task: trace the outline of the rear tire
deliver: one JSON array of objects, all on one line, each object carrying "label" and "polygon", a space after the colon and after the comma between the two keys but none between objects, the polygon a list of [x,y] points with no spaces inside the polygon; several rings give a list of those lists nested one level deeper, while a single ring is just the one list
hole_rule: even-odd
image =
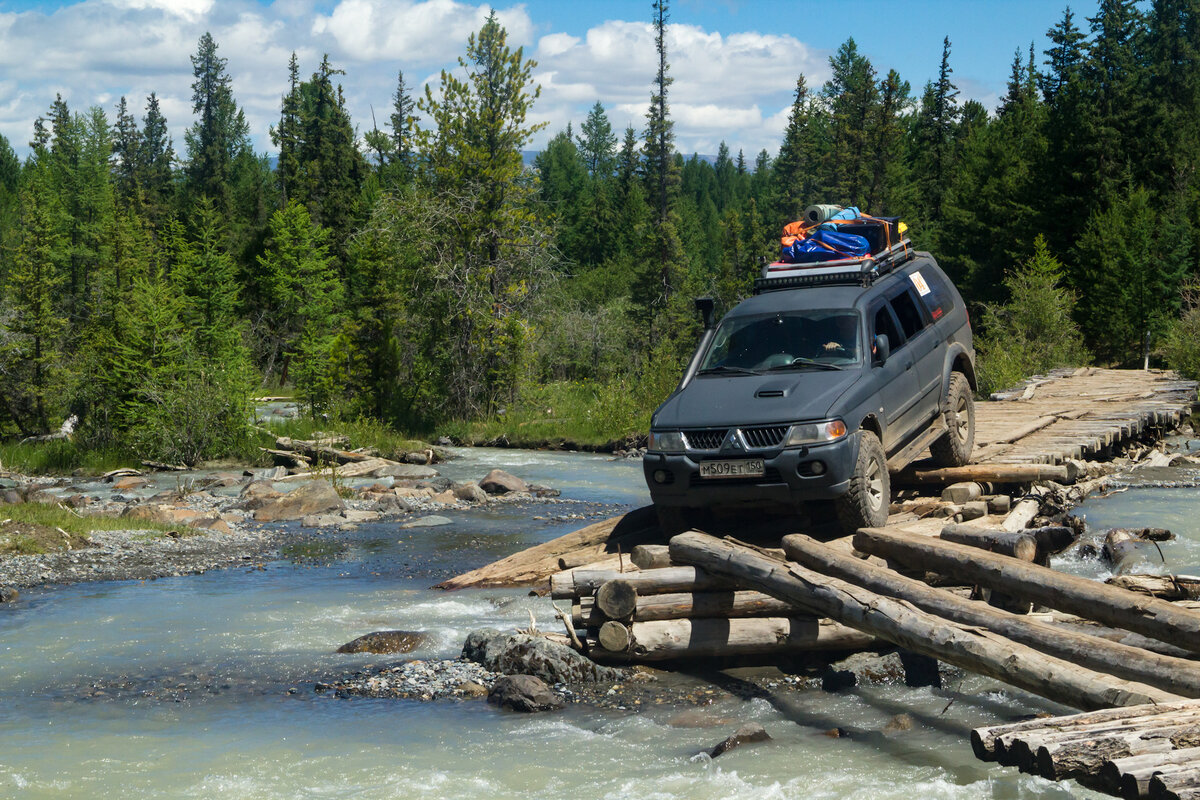
[{"label": "rear tire", "polygon": [[943,417],[947,431],[929,447],[934,462],[939,467],[957,467],[969,464],[974,444],[975,426],[974,403],[969,383],[965,375],[960,372],[952,372],[944,401]]},{"label": "rear tire", "polygon": [[883,448],[877,436],[872,431],[862,430],[859,434],[859,445],[856,465],[850,480],[850,490],[834,502],[839,524],[845,534],[852,534],[862,527],[881,527],[886,524],[890,499],[890,477]]}]

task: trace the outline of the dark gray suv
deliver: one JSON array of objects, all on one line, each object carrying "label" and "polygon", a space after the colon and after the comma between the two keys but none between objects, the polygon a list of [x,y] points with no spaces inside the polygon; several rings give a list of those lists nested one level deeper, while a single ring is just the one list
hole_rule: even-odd
[{"label": "dark gray suv", "polygon": [[737,305],[714,328],[707,313],[705,334],[678,388],[654,413],[643,471],[664,530],[672,533],[700,522],[695,511],[718,509],[794,510],[807,501],[832,500],[843,531],[885,524],[890,500],[889,470],[899,470],[928,450],[939,467],[968,464],[974,440],[974,353],[968,316],[960,295],[929,253],[916,253],[884,273],[872,264],[805,270],[794,277],[758,280],[755,296]]}]

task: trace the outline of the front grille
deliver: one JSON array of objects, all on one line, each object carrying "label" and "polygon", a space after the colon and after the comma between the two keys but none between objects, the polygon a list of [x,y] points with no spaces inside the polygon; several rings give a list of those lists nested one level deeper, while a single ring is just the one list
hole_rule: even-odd
[{"label": "front grille", "polygon": [[684,435],[690,449],[701,450],[718,450],[721,446],[728,431],[727,429],[707,429],[703,430],[684,431]]},{"label": "front grille", "polygon": [[715,478],[702,478],[698,472],[691,475],[689,481],[690,487],[771,484],[783,483],[781,474],[777,468],[767,467],[764,471],[764,475],[759,477]]},{"label": "front grille", "polygon": [[788,430],[787,426],[771,426],[767,427],[743,428],[741,432],[748,446],[752,448],[766,448],[775,447],[781,444]]}]

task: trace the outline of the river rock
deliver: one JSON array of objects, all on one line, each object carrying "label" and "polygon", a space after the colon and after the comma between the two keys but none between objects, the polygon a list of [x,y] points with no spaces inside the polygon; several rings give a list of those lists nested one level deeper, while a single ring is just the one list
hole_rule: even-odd
[{"label": "river rock", "polygon": [[427,633],[398,630],[372,632],[359,637],[339,647],[336,652],[341,653],[408,653],[428,643],[429,639]]},{"label": "river rock", "polygon": [[343,517],[331,514],[311,514],[301,518],[301,525],[304,527],[311,527],[315,528],[336,526],[346,521]]},{"label": "river rock", "polygon": [[402,524],[400,527],[406,529],[411,528],[434,527],[451,524],[452,520],[443,516],[435,515],[428,515]]},{"label": "river rock", "polygon": [[113,482],[113,490],[126,491],[142,488],[149,485],[150,481],[143,477],[131,476],[121,478]]},{"label": "river rock", "polygon": [[487,501],[488,495],[478,484],[471,482],[455,485],[452,491],[455,497],[460,500],[470,503],[483,503]]},{"label": "river rock", "polygon": [[0,496],[5,504],[18,504],[24,502],[24,498],[21,496],[20,492],[14,489],[6,489]]},{"label": "river rock", "polygon": [[475,681],[465,681],[457,686],[455,689],[465,697],[483,697],[489,694],[488,688],[482,684]]},{"label": "river rock", "polygon": [[405,463],[417,465],[427,465],[431,463],[432,459],[432,451],[416,451],[406,453],[402,459]]},{"label": "river rock", "polygon": [[379,496],[370,509],[381,514],[395,514],[404,513],[412,510],[412,506],[406,501],[399,498],[393,492]]},{"label": "river rock", "polygon": [[539,636],[524,634],[504,634],[494,629],[480,629],[469,633],[461,656],[478,663],[491,671],[506,674],[521,674],[534,675],[550,683],[584,683],[617,681],[625,676],[619,669],[599,665],[568,647]]},{"label": "river rock", "polygon": [[231,533],[231,529],[227,521],[215,512],[196,516],[189,520],[186,524],[194,528],[202,529],[227,534]]},{"label": "river rock", "polygon": [[528,713],[555,710],[563,708],[563,701],[539,678],[529,675],[504,675],[495,681],[488,695],[488,702],[506,709]]},{"label": "river rock", "polygon": [[772,739],[760,723],[747,723],[741,727],[734,733],[717,745],[709,753],[709,757],[715,758],[729,751],[745,744],[767,741]]},{"label": "river rock", "polygon": [[371,476],[381,478],[386,477],[416,479],[427,479],[437,477],[439,473],[431,467],[411,464],[394,463],[382,466],[372,471]]},{"label": "river rock", "polygon": [[260,474],[261,478],[265,480],[278,480],[288,475],[288,471],[287,467],[281,466],[274,467],[263,470]]},{"label": "river rock", "polygon": [[11,603],[18,599],[19,593],[17,589],[5,586],[7,587],[0,587],[0,603]]},{"label": "river rock", "polygon": [[447,478],[440,476],[426,480],[420,481],[415,484],[415,488],[428,488],[434,493],[446,491],[452,488],[453,482]]},{"label": "river rock", "polygon": [[239,494],[239,501],[235,506],[247,510],[253,510],[265,505],[268,501],[282,497],[282,492],[276,489],[270,481],[255,479],[248,483]]},{"label": "river rock", "polygon": [[893,652],[882,655],[872,652],[860,652],[829,665],[821,676],[822,688],[826,691],[838,691],[861,685],[900,682],[905,680],[905,668],[899,653]]},{"label": "river rock", "polygon": [[493,469],[479,482],[479,486],[488,494],[497,495],[506,494],[512,492],[523,492],[529,490],[525,481],[500,469]]},{"label": "river rock", "polygon": [[256,521],[263,522],[298,520],[308,515],[342,511],[344,507],[343,501],[331,484],[323,480],[312,480],[280,497],[269,501],[255,510],[254,517]]}]

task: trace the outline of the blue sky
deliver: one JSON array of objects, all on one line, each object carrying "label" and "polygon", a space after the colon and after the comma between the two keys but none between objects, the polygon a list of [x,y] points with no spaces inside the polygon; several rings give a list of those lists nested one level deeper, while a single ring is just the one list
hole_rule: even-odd
[{"label": "blue sky", "polygon": [[[324,52],[346,73],[342,80],[350,109],[360,130],[386,117],[397,70],[403,69],[408,83],[437,85],[439,70],[452,67],[487,11],[487,5],[453,0],[97,0],[40,3],[27,0],[0,0],[0,131],[23,153],[34,122],[60,91],[75,110],[98,104],[111,111],[122,94],[140,111],[150,90],[158,93],[179,149],[183,130],[190,122],[190,55],[201,32],[212,31],[233,77],[235,96],[246,111],[258,150],[271,150],[267,127],[277,117],[290,51],[297,50],[303,74],[314,70]],[[713,153],[721,140],[751,157],[761,149],[776,151],[797,75],[804,73],[811,87],[828,78],[828,56],[851,35],[881,74],[894,67],[912,85],[914,96],[938,72],[943,36],[951,36],[953,77],[964,99],[974,97],[992,109],[1003,92],[1014,50],[1034,42],[1040,62],[1047,30],[1061,17],[1065,4],[1032,0],[858,0],[852,3],[715,0],[674,0],[668,39],[674,84],[670,97],[680,150]],[[654,69],[650,0],[612,0],[600,3],[529,0],[495,5],[511,39],[539,62],[535,75],[543,90],[532,116],[550,124],[535,146],[570,122],[578,123],[597,99],[604,104],[615,127],[642,127]],[[1073,3],[1079,25],[1095,12],[1096,0]]]}]

